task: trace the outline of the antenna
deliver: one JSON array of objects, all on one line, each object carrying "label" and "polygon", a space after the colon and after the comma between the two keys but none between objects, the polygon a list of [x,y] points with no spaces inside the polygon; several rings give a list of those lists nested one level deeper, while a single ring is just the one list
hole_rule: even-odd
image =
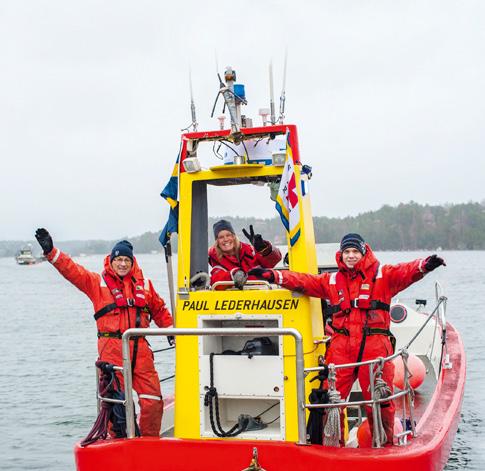
[{"label": "antenna", "polygon": [[240,133],[240,121],[238,121],[238,116],[235,99],[236,97],[233,90],[233,83],[235,79],[235,73],[229,65],[225,72],[225,78],[227,82],[225,85],[219,73],[217,74],[219,81],[219,90],[212,109],[211,117],[213,117],[219,96],[222,95],[224,102],[223,114],[226,106],[229,112],[232,134],[236,134]]},{"label": "antenna", "polygon": [[196,117],[196,112],[195,105],[193,97],[193,92],[192,83],[191,70],[189,67],[189,82],[190,90],[191,114],[192,122],[191,126],[193,127],[193,132],[197,131],[197,127],[198,125]]},{"label": "antenna", "polygon": [[287,63],[287,59],[288,51],[286,47],[285,52],[284,64],[283,75],[283,82],[282,89],[280,97],[280,101],[279,118],[278,120],[279,124],[283,124],[284,119],[285,115],[284,116],[285,108],[285,99],[286,99],[285,95],[286,81]]},{"label": "antenna", "polygon": [[193,96],[192,80],[191,73],[191,69],[189,65],[189,79],[190,101],[191,117],[192,121],[191,124],[185,128],[181,129],[181,131],[190,131],[191,126],[193,130],[195,133],[197,130],[198,125],[196,117],[196,110],[194,101]]},{"label": "antenna", "polygon": [[275,112],[274,96],[273,75],[273,70],[272,61],[270,61],[269,68],[270,93],[270,116],[271,124],[273,125],[276,123]]},{"label": "antenna", "polygon": [[236,79],[236,74],[234,70],[229,66],[227,66],[225,71],[224,76],[226,82],[225,86],[219,75],[220,85],[220,91],[224,99],[226,105],[229,112],[231,122],[231,126],[232,134],[238,134],[240,131],[241,122],[240,121],[240,114],[238,111],[236,104],[236,96],[234,92],[234,83]]}]

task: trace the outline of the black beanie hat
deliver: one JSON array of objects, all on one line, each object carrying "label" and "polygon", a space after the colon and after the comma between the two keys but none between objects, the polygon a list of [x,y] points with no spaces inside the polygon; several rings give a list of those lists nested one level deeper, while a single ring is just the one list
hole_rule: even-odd
[{"label": "black beanie hat", "polygon": [[217,222],[213,225],[214,236],[216,240],[217,239],[219,232],[223,230],[226,230],[234,234],[235,234],[235,232],[232,225],[229,221],[225,220],[221,220]]},{"label": "black beanie hat", "polygon": [[366,252],[365,240],[359,234],[355,233],[349,233],[342,238],[340,245],[340,251],[342,252],[348,248],[356,248],[363,256]]},{"label": "black beanie hat", "polygon": [[114,258],[120,256],[124,256],[129,257],[132,261],[133,263],[133,247],[132,245],[129,241],[123,240],[117,243],[116,243],[111,252],[110,257],[110,262],[112,262]]}]

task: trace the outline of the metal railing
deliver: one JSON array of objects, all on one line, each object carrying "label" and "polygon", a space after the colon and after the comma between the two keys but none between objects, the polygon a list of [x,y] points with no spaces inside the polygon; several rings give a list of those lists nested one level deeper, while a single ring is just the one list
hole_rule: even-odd
[{"label": "metal railing", "polygon": [[[98,392],[98,400],[124,404],[126,410],[127,438],[135,438],[135,415],[133,399],[131,362],[129,343],[130,339],[135,337],[156,336],[246,336],[250,335],[269,336],[292,336],[295,340],[295,354],[298,434],[298,444],[302,445],[306,444],[306,428],[305,409],[341,407],[371,405],[373,409],[373,419],[374,428],[378,427],[377,420],[377,405],[381,403],[402,397],[408,400],[411,423],[411,431],[405,431],[399,434],[399,438],[405,445],[407,435],[416,435],[413,413],[412,389],[409,385],[409,374],[405,367],[405,389],[386,398],[376,399],[374,393],[375,367],[391,361],[399,356],[407,357],[408,349],[438,311],[440,322],[442,326],[442,335],[446,335],[446,297],[441,295],[441,288],[438,284],[436,288],[437,298],[437,305],[428,316],[423,324],[409,342],[395,353],[385,358],[378,358],[374,360],[336,365],[327,365],[334,370],[369,366],[371,394],[371,399],[356,401],[343,401],[336,404],[305,404],[305,378],[309,373],[323,370],[326,366],[304,368],[304,357],[302,335],[296,329],[288,328],[165,328],[131,328],[124,332],[122,338],[122,345],[123,367],[114,367],[123,374],[125,382],[125,400],[117,400],[101,397]],[[442,338],[442,344],[444,348],[446,338]]]},{"label": "metal railing", "polygon": [[[430,321],[438,311],[440,319],[444,324],[442,332],[446,333],[446,324],[445,315],[447,298],[440,293],[437,299],[437,304],[416,333],[406,345],[390,356],[367,361],[335,365],[331,363],[328,367],[335,370],[346,368],[352,368],[368,366],[369,371],[371,394],[371,399],[358,401],[343,401],[338,403],[318,404],[305,404],[305,408],[311,409],[355,406],[368,405],[372,405],[373,425],[374,429],[373,438],[379,435],[377,431],[378,424],[377,419],[377,405],[401,397],[408,400],[411,430],[399,434],[400,443],[405,444],[407,435],[416,435],[413,413],[413,404],[412,397],[413,391],[409,384],[409,373],[406,367],[404,369],[404,381],[405,389],[388,397],[381,399],[375,399],[375,367],[391,361],[399,356],[404,357],[403,362],[407,357],[409,348]],[[304,368],[305,375],[311,372],[316,372],[324,370],[325,366]],[[442,337],[442,344],[444,349],[446,339]],[[379,447],[383,444],[382,443],[373,443]],[[405,405],[404,403],[403,412],[405,412]]]},{"label": "metal railing", "polygon": [[[272,286],[268,281],[262,280],[248,280],[244,283],[244,287],[248,287],[249,290],[253,287],[257,288],[259,286],[265,289],[272,290]],[[218,281],[213,283],[210,288],[212,292],[218,288],[222,287],[231,288],[235,288],[235,281]]]},{"label": "metal railing", "polygon": [[[96,399],[97,409],[97,414],[99,415],[101,407],[101,402],[103,402],[126,405],[126,399],[115,399],[107,397],[101,395],[99,390],[100,382],[100,377],[101,373],[99,368],[95,368]],[[174,350],[176,346],[169,346],[169,347],[153,350],[152,351],[153,354],[158,353]],[[175,374],[171,374],[160,379],[160,383],[166,382],[171,380],[175,378]],[[124,375],[124,371],[122,366],[113,365],[113,370],[114,370]]]},{"label": "metal railing", "polygon": [[123,366],[123,373],[125,381],[125,399],[124,403],[126,411],[127,433],[127,438],[135,438],[135,417],[133,399],[131,362],[130,355],[129,340],[134,337],[147,336],[239,336],[257,335],[260,336],[292,336],[295,340],[295,351],[297,407],[298,427],[298,444],[306,444],[306,426],[304,396],[305,396],[303,350],[302,337],[298,330],[290,328],[198,328],[167,328],[161,329],[143,328],[131,328],[124,332],[122,338]]},{"label": "metal railing", "polygon": [[443,359],[447,358],[446,351],[446,337],[447,333],[446,322],[446,312],[447,298],[443,296],[443,290],[440,283],[437,280],[435,283],[435,297],[437,302],[442,298],[444,298],[444,302],[441,305],[438,310],[438,315],[436,319],[436,325],[440,324],[441,330],[441,351],[439,365],[439,374],[443,366],[448,367],[449,364],[443,365]]}]

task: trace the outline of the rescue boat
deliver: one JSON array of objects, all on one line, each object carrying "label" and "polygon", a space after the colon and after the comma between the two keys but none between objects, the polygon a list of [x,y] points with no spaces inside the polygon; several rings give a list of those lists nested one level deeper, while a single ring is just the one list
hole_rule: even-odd
[{"label": "rescue boat", "polygon": [[[260,281],[249,281],[239,290],[230,282],[194,286],[193,281],[209,272],[207,257],[209,244],[208,209],[215,188],[218,198],[225,198],[225,192],[232,187],[266,190],[268,199],[281,189],[281,180],[290,159],[295,184],[293,188],[299,213],[297,227],[287,227],[287,265],[279,268],[311,273],[337,269],[331,262],[318,265],[310,201],[311,172],[300,157],[297,126],[284,123],[284,88],[282,94],[279,119],[275,117],[273,99],[270,110],[262,113],[263,125],[256,127],[241,115],[241,106],[245,103],[244,88],[235,84],[235,72],[228,68],[219,89],[230,116],[230,128],[198,132],[194,106],[192,102],[192,129],[182,134],[180,152],[173,177],[178,179],[178,198],[173,197],[173,217],[178,217],[178,224],[171,227],[178,232],[178,265],[176,279],[171,276],[170,237],[167,242],[167,260],[175,327],[168,329],[130,329],[123,334],[123,365],[119,365],[125,378],[127,438],[102,440],[85,447],[77,444],[74,451],[77,469],[81,471],[110,469],[155,471],[168,470],[321,470],[347,469],[370,470],[439,470],[446,464],[458,426],[464,389],[466,364],[460,333],[446,320],[446,299],[438,283],[431,303],[419,299],[417,307],[396,303],[391,306],[392,331],[397,340],[395,353],[389,358],[362,363],[360,367],[376,372],[380,363],[401,357],[405,366],[413,354],[426,366],[423,384],[414,390],[408,366],[404,368],[401,388],[394,391],[393,396],[403,428],[395,436],[395,445],[385,447],[375,437],[370,447],[358,447],[356,431],[361,427],[364,403],[357,383],[348,398],[338,403],[311,403],[308,397],[317,384],[312,380],[328,367],[332,379],[338,374],[339,366],[322,364],[327,340],[321,301]],[[136,437],[128,340],[137,336],[163,336],[176,335],[174,397],[166,399],[161,437]],[[337,410],[344,414],[346,447],[337,447],[311,444],[307,432],[307,419],[313,409]],[[203,167],[203,146],[212,150],[221,160]],[[377,412],[380,400],[375,394],[371,402]]]}]

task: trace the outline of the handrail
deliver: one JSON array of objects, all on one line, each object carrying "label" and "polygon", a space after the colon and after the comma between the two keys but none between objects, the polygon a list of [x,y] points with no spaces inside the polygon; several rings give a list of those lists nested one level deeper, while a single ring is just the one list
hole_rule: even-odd
[{"label": "handrail", "polygon": [[[384,358],[380,357],[373,360],[369,360],[361,362],[348,363],[344,364],[336,364],[335,367],[336,369],[349,368],[353,367],[370,365],[378,363],[390,361],[399,356],[404,352],[402,351],[407,351],[412,343],[413,343],[429,321],[434,315],[440,304],[446,301],[448,299],[446,297],[442,296],[434,310],[430,313],[425,321],[411,340],[403,347],[393,354],[389,356]],[[319,366],[317,367],[305,368],[305,373],[312,372],[320,371],[326,368],[323,366]]]},{"label": "handrail", "polygon": [[[96,372],[96,389],[97,409],[97,413],[99,414],[101,406],[101,402],[116,403],[118,403],[124,405],[126,404],[126,400],[108,398],[101,395],[99,391],[99,382],[100,372],[98,368],[95,368]],[[123,375],[123,368],[119,366],[113,365],[113,370],[121,372]]]},{"label": "handrail", "polygon": [[441,352],[439,364],[439,372],[440,374],[443,366],[444,348],[445,350],[447,328],[446,325],[446,304],[447,298],[442,295],[443,290],[440,283],[437,280],[435,283],[435,295],[437,299],[445,298],[441,308],[438,312],[441,326],[441,343],[442,347]]},{"label": "handrail", "polygon": [[[338,404],[306,404],[304,400],[305,392],[304,378],[309,373],[323,370],[325,366],[304,368],[302,336],[296,329],[288,328],[259,328],[255,329],[241,328],[160,328],[156,329],[148,328],[131,328],[123,333],[122,342],[123,367],[116,368],[123,371],[125,383],[125,401],[120,401],[125,403],[127,427],[127,438],[135,438],[135,418],[132,387],[132,377],[129,340],[134,337],[147,336],[232,336],[245,335],[292,336],[295,340],[296,384],[297,392],[298,444],[306,444],[306,432],[305,409],[309,409],[354,406],[370,404],[374,409],[377,404],[413,394],[412,389],[408,387],[404,390],[387,398],[356,401],[339,402]],[[406,345],[388,357],[360,362],[332,365],[336,369],[348,368],[368,365],[373,378],[373,366],[378,363],[382,364],[402,355],[407,355],[407,350],[420,334],[442,304],[444,309],[440,312],[440,320],[445,321],[446,302],[447,297],[440,295],[441,286],[437,283],[436,292],[438,297],[437,304],[413,337]],[[99,401],[107,399],[98,396]]]},{"label": "handrail", "polygon": [[[338,404],[305,404],[305,408],[311,409],[353,406],[363,405],[367,404],[372,405],[374,422],[373,420],[374,430],[373,437],[378,435],[376,415],[377,415],[376,405],[382,402],[387,402],[396,398],[403,397],[404,399],[408,397],[411,417],[412,418],[412,402],[409,397],[412,393],[412,389],[409,386],[407,369],[405,367],[405,381],[406,389],[400,392],[383,399],[374,399],[374,378],[375,380],[374,364],[380,364],[382,365],[386,362],[390,361],[399,356],[407,356],[409,348],[423,330],[428,323],[434,316],[436,312],[442,305],[446,306],[447,298],[440,293],[437,287],[437,304],[416,333],[406,345],[393,354],[385,358],[379,357],[373,360],[342,364],[335,364],[329,365],[335,369],[352,368],[365,366],[369,366],[371,396],[371,400],[339,402]],[[304,369],[305,375],[309,373],[324,370],[327,366],[323,366],[313,367]],[[413,437],[415,434],[414,419],[412,419],[411,424]],[[446,323],[442,333],[446,334]],[[443,346],[446,339],[443,336],[442,341]],[[376,440],[377,446],[380,446],[380,441]],[[442,361],[440,361],[440,372],[441,366]],[[442,317],[444,320],[444,313]]]},{"label": "handrail", "polygon": [[[355,401],[349,401],[339,402],[338,405],[340,407],[354,406],[376,404],[387,402],[394,399],[404,396],[410,392],[410,390],[406,389],[387,397],[380,399],[373,400],[371,399],[367,400]],[[317,404],[313,404],[305,404],[305,408],[312,409],[316,409],[323,408],[323,409],[335,407],[336,405],[333,403]]]},{"label": "handrail", "polygon": [[441,299],[442,299],[443,297],[444,301],[441,305],[439,310],[438,311],[438,316],[441,326],[443,335],[444,334],[446,334],[446,313],[447,299],[446,297],[442,295],[443,290],[439,281],[435,281],[435,294],[437,302]]},{"label": "handrail", "polygon": [[125,384],[125,389],[127,433],[127,438],[135,438],[135,419],[132,386],[132,376],[129,341],[132,337],[149,336],[203,336],[207,335],[218,336],[244,336],[256,334],[266,336],[292,336],[295,340],[295,351],[297,398],[298,440],[298,444],[302,445],[306,444],[306,428],[304,394],[305,396],[303,350],[302,335],[298,330],[291,328],[199,328],[130,328],[123,333],[122,338],[123,372]]},{"label": "handrail", "polygon": [[[264,280],[248,280],[245,282],[245,286],[247,285],[251,286],[251,285],[255,286],[259,285],[267,287],[267,289],[272,290],[272,287],[269,282],[268,282]],[[215,287],[224,286],[228,286],[234,287],[235,285],[234,281],[217,281],[211,285],[211,290],[213,291],[217,288]]]}]

